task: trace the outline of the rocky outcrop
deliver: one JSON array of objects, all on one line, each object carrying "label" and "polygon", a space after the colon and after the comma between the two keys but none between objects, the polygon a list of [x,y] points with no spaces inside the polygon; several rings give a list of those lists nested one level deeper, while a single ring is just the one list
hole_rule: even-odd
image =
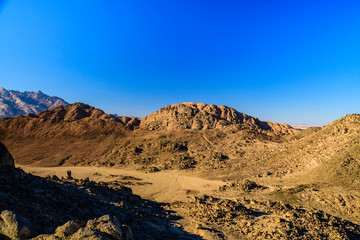
[{"label": "rocky outcrop", "polygon": [[11,117],[19,115],[31,114],[35,114],[42,111],[61,105],[66,105],[69,104],[62,99],[57,97],[49,96],[45,94],[40,91],[34,92],[23,92],[11,90],[7,90],[1,87],[0,88],[0,118],[7,117]]},{"label": "rocky outcrop", "polygon": [[4,144],[0,142],[0,168],[3,167],[13,167],[14,165],[14,161],[12,156],[7,149]]},{"label": "rocky outcrop", "polygon": [[274,124],[267,122],[261,121],[257,118],[239,112],[234,109],[224,105],[218,106],[212,104],[208,105],[203,103],[183,103],[179,104],[169,105],[146,117],[141,120],[141,127],[150,130],[167,130],[190,129],[200,130],[215,129],[223,129],[229,127],[257,129],[272,131],[270,130],[278,131],[282,133],[293,133],[297,131],[290,126],[285,124]]}]

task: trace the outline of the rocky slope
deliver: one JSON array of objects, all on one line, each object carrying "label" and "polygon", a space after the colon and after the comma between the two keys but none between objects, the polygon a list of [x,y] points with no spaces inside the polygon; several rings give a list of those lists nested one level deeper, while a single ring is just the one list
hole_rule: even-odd
[{"label": "rocky slope", "polygon": [[[360,133],[360,114],[349,114],[323,127],[310,128],[302,133],[303,137],[300,139],[291,143],[284,144],[284,151],[273,156],[273,161],[278,161],[284,163],[286,163],[291,171],[295,171],[299,170],[302,172],[309,170],[315,171],[320,169],[325,170],[325,168],[330,172],[324,173],[328,179],[334,179],[335,175],[342,175],[344,180],[346,179],[346,175],[353,179],[357,178],[353,175],[350,177],[348,170],[352,168],[354,174],[359,174],[360,153],[358,150],[360,146],[360,142],[358,137]],[[341,169],[335,166],[342,166]],[[324,175],[319,178],[323,179]]]},{"label": "rocky slope", "polygon": [[[360,143],[359,139],[360,129],[360,114],[349,114],[323,127],[310,128],[303,132],[300,138],[291,142],[283,143],[280,151],[276,151],[265,159],[264,163],[273,165],[283,169],[283,173],[279,179],[272,179],[274,185],[280,188],[275,192],[271,195],[276,199],[291,203],[295,202],[307,207],[316,207],[316,208],[360,224],[360,196],[359,192],[360,166]],[[285,184],[292,187],[283,188]]]},{"label": "rocky slope", "polygon": [[142,119],[140,127],[151,130],[168,130],[191,129],[199,130],[218,129],[232,128],[237,130],[242,129],[255,129],[269,131],[273,131],[285,134],[293,134],[299,132],[290,126],[285,124],[280,124],[261,121],[258,119],[239,112],[232,108],[223,105],[219,106],[213,105],[214,104],[209,105],[202,103],[183,103],[179,104],[169,105],[161,109]]},{"label": "rocky slope", "polygon": [[77,239],[129,240],[134,239],[199,239],[174,226],[170,216],[159,203],[145,200],[133,194],[131,190],[118,183],[97,183],[84,179],[73,179],[70,172],[66,178],[59,179],[56,175],[46,179],[34,176],[12,166],[6,166],[11,160],[11,156],[3,146],[0,153],[5,153],[0,161],[0,182],[0,239]]},{"label": "rocky slope", "polygon": [[17,116],[18,115],[35,114],[48,109],[56,107],[60,105],[65,105],[69,104],[62,99],[57,97],[49,96],[45,94],[40,91],[34,92],[22,92],[11,90],[7,90],[4,88],[0,87],[0,118]]},{"label": "rocky slope", "polygon": [[225,199],[207,195],[196,196],[187,202],[180,202],[173,204],[181,209],[178,210],[183,212],[184,216],[192,221],[197,222],[197,233],[202,234],[206,233],[208,229],[212,229],[211,239],[358,239],[360,236],[360,229],[359,225],[344,220],[311,208],[306,209],[299,206],[286,204],[282,202],[274,201],[259,201],[247,198]]}]

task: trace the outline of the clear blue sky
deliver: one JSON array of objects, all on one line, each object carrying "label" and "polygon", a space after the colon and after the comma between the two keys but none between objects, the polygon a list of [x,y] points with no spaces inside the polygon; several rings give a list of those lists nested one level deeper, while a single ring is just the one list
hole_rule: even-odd
[{"label": "clear blue sky", "polygon": [[299,1],[183,0],[179,1],[159,0],[73,1],[67,0],[56,1],[34,0],[28,1],[14,0],[0,1],[0,86],[8,89],[34,91],[40,90],[50,95],[60,96],[69,102],[84,102],[112,113],[142,117],[168,104],[192,101],[227,105],[247,114],[266,120],[285,123],[319,125],[328,123],[346,114],[360,112],[360,1]]}]

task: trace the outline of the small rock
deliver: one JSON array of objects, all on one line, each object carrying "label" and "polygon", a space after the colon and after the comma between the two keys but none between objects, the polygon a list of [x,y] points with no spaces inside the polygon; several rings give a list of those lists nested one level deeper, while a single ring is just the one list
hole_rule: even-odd
[{"label": "small rock", "polygon": [[79,223],[73,221],[69,221],[63,225],[58,227],[55,232],[55,235],[62,238],[67,237],[71,235],[77,231],[78,231],[81,226]]},{"label": "small rock", "polygon": [[59,177],[55,175],[54,174],[51,178],[51,180],[56,181],[60,181]]},{"label": "small rock", "polygon": [[203,226],[201,224],[197,224],[195,228],[198,229],[203,229]]}]

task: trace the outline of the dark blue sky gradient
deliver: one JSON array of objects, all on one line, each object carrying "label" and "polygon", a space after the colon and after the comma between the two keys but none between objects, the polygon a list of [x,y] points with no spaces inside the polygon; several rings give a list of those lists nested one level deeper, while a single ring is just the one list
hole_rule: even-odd
[{"label": "dark blue sky gradient", "polygon": [[33,1],[8,0],[0,7],[0,85],[8,89],[42,91],[48,94],[59,96],[70,102],[81,101],[103,109],[107,112],[142,117],[168,104],[192,101],[227,105],[247,114],[266,120],[285,123],[319,125],[328,123],[348,113],[359,112],[360,98],[360,1],[273,1],[204,1],[189,0],[177,1],[160,0],[96,1]]}]

